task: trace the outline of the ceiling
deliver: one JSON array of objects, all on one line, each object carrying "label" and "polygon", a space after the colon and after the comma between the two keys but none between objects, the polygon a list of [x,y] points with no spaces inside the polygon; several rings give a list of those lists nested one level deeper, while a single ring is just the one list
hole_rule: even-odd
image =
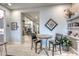
[{"label": "ceiling", "polygon": [[[8,5],[8,3],[0,3],[0,5],[1,5],[11,10],[16,10],[17,9],[18,10],[23,9],[27,10],[25,9],[36,8],[45,7],[57,5],[62,5],[66,4],[64,5],[68,4],[67,5],[72,3],[11,3],[11,6]],[[38,23],[39,21],[39,12],[35,11],[36,12],[23,12],[24,15],[29,18],[34,22]]]},{"label": "ceiling", "polygon": [[[13,5],[9,6],[8,3],[0,3],[0,4],[9,9],[23,9],[32,8],[36,8],[49,6],[62,4],[66,4],[64,3],[10,3]],[[70,3],[65,3],[68,4]]]},{"label": "ceiling", "polygon": [[45,3],[47,4],[41,3],[12,3],[12,5],[10,6],[6,3],[2,3],[2,5],[10,9],[22,9],[33,8],[42,7],[51,5],[53,4],[51,4],[47,3],[49,4]]}]

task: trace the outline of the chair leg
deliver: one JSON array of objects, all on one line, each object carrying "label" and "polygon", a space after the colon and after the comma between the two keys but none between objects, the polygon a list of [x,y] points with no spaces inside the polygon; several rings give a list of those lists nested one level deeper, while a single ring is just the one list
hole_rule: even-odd
[{"label": "chair leg", "polygon": [[54,56],[54,45],[52,45],[53,47],[52,52],[52,56]]},{"label": "chair leg", "polygon": [[61,53],[61,45],[59,45],[60,55]]},{"label": "chair leg", "polygon": [[46,49],[47,47],[47,39],[46,41]]},{"label": "chair leg", "polygon": [[31,46],[31,51],[33,47],[33,41],[32,39]]},{"label": "chair leg", "polygon": [[37,43],[35,41],[35,53],[37,53]]},{"label": "chair leg", "polygon": [[3,46],[0,46],[1,50],[1,55],[2,57]]},{"label": "chair leg", "polygon": [[5,43],[5,50],[7,56],[7,48]]},{"label": "chair leg", "polygon": [[49,51],[50,49],[50,41],[49,43]]},{"label": "chair leg", "polygon": [[56,45],[54,45],[55,49],[56,52]]},{"label": "chair leg", "polygon": [[42,51],[42,40],[40,43],[40,48]]}]

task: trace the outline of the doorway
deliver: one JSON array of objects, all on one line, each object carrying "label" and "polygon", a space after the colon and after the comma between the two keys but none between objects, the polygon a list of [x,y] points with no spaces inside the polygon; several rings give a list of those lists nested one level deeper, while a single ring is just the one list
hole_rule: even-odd
[{"label": "doorway", "polygon": [[30,43],[31,45],[31,40],[30,42],[31,38],[31,33],[37,33],[38,35],[39,31],[39,12],[35,11],[31,12],[23,12],[22,15],[22,38],[23,36],[22,42],[24,43],[28,43],[29,44]]}]

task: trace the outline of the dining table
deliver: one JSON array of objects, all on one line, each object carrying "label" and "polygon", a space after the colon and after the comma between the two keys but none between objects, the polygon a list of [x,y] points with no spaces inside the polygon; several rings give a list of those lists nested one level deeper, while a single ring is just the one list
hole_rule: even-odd
[{"label": "dining table", "polygon": [[44,50],[47,56],[49,56],[47,49],[47,43],[48,39],[51,39],[52,37],[52,35],[46,34],[37,34],[37,38],[40,40],[46,40],[45,45],[46,43],[45,47],[42,47],[42,50],[40,50],[38,54],[43,50]]}]

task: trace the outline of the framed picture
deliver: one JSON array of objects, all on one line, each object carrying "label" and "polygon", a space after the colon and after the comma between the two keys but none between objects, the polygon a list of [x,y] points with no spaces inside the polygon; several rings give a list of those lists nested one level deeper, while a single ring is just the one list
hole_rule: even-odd
[{"label": "framed picture", "polygon": [[49,19],[45,25],[48,29],[52,31],[57,25],[57,24],[53,19]]},{"label": "framed picture", "polygon": [[18,22],[11,22],[11,29],[13,30],[17,30],[17,26],[18,28],[17,23]]}]

